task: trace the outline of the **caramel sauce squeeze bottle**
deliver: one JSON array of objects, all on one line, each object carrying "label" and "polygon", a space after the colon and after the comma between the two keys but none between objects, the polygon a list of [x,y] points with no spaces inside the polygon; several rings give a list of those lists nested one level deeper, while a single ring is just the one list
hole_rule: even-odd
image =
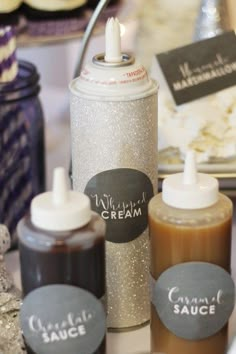
[{"label": "caramel sauce squeeze bottle", "polygon": [[194,152],[189,152],[186,157],[184,173],[172,174],[164,180],[162,193],[152,198],[149,204],[149,219],[151,254],[150,274],[152,287],[151,304],[151,353],[180,354],[225,354],[227,346],[227,323],[234,306],[234,285],[230,275],[232,204],[229,198],[219,192],[218,181],[207,174],[197,173]]}]

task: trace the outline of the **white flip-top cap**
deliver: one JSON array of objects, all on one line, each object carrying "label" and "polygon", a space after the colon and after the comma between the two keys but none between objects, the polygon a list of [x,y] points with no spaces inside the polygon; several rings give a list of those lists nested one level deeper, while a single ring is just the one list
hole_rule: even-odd
[{"label": "white flip-top cap", "polygon": [[53,231],[64,231],[76,229],[88,224],[91,219],[91,206],[89,197],[81,193],[74,191],[68,189],[65,168],[59,167],[54,170],[53,181],[53,191],[40,194],[33,199],[31,205],[31,220],[34,225],[42,229]]},{"label": "white flip-top cap", "polygon": [[162,192],[162,198],[165,203],[173,207],[184,209],[196,209],[205,208],[215,204],[218,200],[219,185],[217,179],[206,174],[201,173],[197,173],[196,163],[195,156],[194,152],[190,151],[187,154],[185,162],[184,172],[171,175],[163,181]]}]

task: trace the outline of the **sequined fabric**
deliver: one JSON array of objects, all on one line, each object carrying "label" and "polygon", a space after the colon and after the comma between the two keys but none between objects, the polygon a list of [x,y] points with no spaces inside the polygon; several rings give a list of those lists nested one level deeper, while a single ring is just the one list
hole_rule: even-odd
[{"label": "sequined fabric", "polygon": [[0,225],[0,354],[21,354],[26,353],[23,340],[21,334],[19,322],[19,313],[21,301],[20,291],[14,287],[13,282],[11,278],[6,269],[3,256],[10,246],[10,236],[7,229],[4,225]]}]

